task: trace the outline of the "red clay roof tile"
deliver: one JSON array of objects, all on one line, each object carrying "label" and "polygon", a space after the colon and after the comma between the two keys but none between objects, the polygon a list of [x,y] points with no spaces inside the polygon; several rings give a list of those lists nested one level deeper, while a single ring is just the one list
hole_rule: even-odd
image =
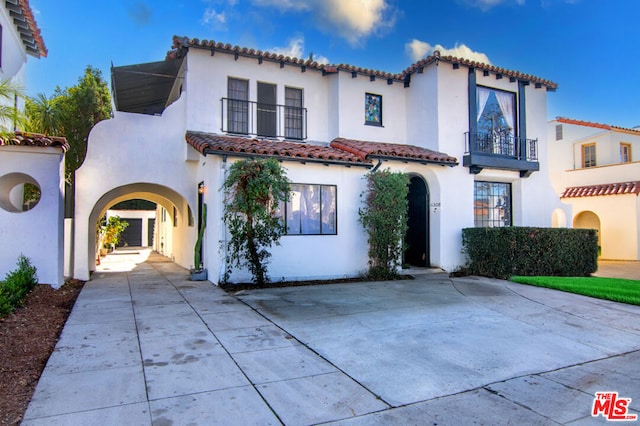
[{"label": "red clay roof tile", "polygon": [[222,153],[276,157],[286,160],[330,163],[351,165],[370,166],[370,162],[351,153],[327,146],[293,142],[265,140],[246,137],[222,135],[210,133],[191,131],[187,131],[185,138],[187,142],[204,155],[208,153]]},{"label": "red clay roof tile", "polygon": [[331,142],[330,146],[352,153],[363,159],[369,159],[379,157],[386,157],[396,159],[400,161],[413,161],[429,163],[434,163],[453,166],[458,164],[457,159],[447,154],[416,146],[399,144],[375,142],[341,138],[336,138]]},{"label": "red clay roof tile", "polygon": [[572,198],[597,196],[616,195],[635,194],[637,197],[640,192],[640,181],[633,181],[629,182],[625,182],[608,184],[590,185],[586,186],[570,187],[566,188],[562,193],[561,198]]},{"label": "red clay roof tile", "polygon": [[295,65],[330,73],[341,71],[356,73],[383,79],[401,82],[406,81],[410,76],[426,66],[441,61],[459,64],[502,75],[532,82],[546,87],[553,90],[557,89],[557,83],[517,71],[509,70],[470,60],[451,56],[441,56],[440,52],[436,51],[431,55],[413,64],[401,73],[392,73],[353,66],[346,64],[321,64],[315,61],[305,60],[268,52],[240,47],[213,41],[193,38],[174,36],[172,50],[168,52],[167,58],[174,58],[184,54],[185,49],[192,47],[224,52],[249,57],[280,62],[287,64]]},{"label": "red clay roof tile", "polygon": [[628,128],[622,127],[606,124],[586,121],[573,119],[564,117],[556,117],[556,121],[567,124],[571,124],[590,127],[598,128],[606,130],[620,131],[628,133],[636,134],[640,134],[640,129],[636,128]]},{"label": "red clay roof tile", "polygon": [[14,145],[19,146],[56,147],[62,149],[63,153],[69,149],[69,145],[65,137],[58,137],[48,136],[41,134],[16,131],[15,136],[0,138],[0,146]]}]

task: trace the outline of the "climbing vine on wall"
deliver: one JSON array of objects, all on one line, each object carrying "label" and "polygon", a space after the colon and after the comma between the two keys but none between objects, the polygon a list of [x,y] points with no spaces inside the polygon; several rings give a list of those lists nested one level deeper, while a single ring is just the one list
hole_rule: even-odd
[{"label": "climbing vine on wall", "polygon": [[409,181],[408,175],[401,172],[393,172],[388,169],[366,174],[367,188],[361,195],[363,206],[359,210],[359,220],[368,234],[369,252],[369,277],[373,279],[390,279],[397,278],[399,268],[402,264],[402,260],[405,249],[403,242],[407,230],[408,204],[407,200]]},{"label": "climbing vine on wall", "polygon": [[280,163],[274,159],[243,159],[232,164],[223,185],[226,197],[223,218],[231,237],[227,244],[227,269],[224,280],[227,281],[234,267],[247,266],[253,277],[254,283],[261,285],[268,282],[267,265],[270,255],[269,248],[274,244],[279,244],[279,238],[287,231],[279,215],[279,205],[289,200],[290,184]]}]

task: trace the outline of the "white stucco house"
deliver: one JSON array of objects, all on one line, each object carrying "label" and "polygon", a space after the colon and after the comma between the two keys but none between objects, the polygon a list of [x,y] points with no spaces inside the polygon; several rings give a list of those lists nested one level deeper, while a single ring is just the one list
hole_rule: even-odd
[{"label": "white stucco house", "polygon": [[[184,267],[193,267],[193,252],[203,204],[208,206],[203,258],[211,282],[218,282],[225,270],[222,184],[230,163],[246,157],[270,157],[280,160],[292,184],[293,198],[284,208],[288,232],[272,250],[269,272],[271,280],[314,279],[356,276],[368,270],[367,238],[357,218],[365,174],[377,168],[388,168],[410,174],[408,251],[405,260],[408,265],[440,267],[449,271],[462,265],[461,228],[477,226],[551,226],[554,211],[563,207],[550,182],[547,155],[547,92],[556,90],[557,84],[534,76],[449,56],[442,56],[437,52],[397,74],[344,65],[328,65],[210,41],[177,37],[164,61],[112,68],[115,117],[99,123],[91,132],[86,160],[76,175],[75,247],[74,276],[86,280],[95,266],[95,223],[110,206],[127,199],[140,198],[156,202],[160,208],[155,228],[162,229],[162,252]],[[250,279],[247,271],[233,271],[232,283]]]},{"label": "white stucco house", "polygon": [[[68,147],[65,139],[17,131],[15,137],[0,138],[0,242],[0,280],[4,279],[7,272],[15,269],[18,256],[22,254],[30,259],[37,270],[39,281],[59,288],[64,282],[63,260],[64,180],[64,155]],[[27,0],[6,0],[0,6],[0,80],[9,81],[14,85],[25,87],[26,64],[29,56],[37,58],[46,57],[47,50]],[[20,109],[24,106],[24,100],[19,97],[5,102]],[[15,130],[15,123],[0,123],[5,130]]]},{"label": "white stucco house", "polygon": [[559,117],[548,122],[549,163],[553,187],[564,203],[571,205],[573,214],[566,218],[568,226],[579,228],[589,228],[598,230],[602,259],[621,260],[640,260],[640,166],[640,128],[624,128],[611,125]]}]

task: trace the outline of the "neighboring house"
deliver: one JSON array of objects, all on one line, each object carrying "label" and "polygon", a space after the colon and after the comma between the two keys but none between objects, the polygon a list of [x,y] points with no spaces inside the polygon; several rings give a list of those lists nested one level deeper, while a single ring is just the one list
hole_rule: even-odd
[{"label": "neighboring house", "polygon": [[[15,137],[3,137],[0,141],[0,239],[3,243],[0,247],[0,280],[10,271],[16,269],[16,262],[20,254],[27,256],[37,269],[39,282],[58,287],[64,283],[63,262],[64,154],[68,147],[65,139],[16,131]],[[27,0],[5,0],[0,7],[0,81],[10,81],[13,85],[25,87],[26,63],[29,56],[37,58],[46,57],[47,51]],[[8,102],[8,106],[23,109],[24,99],[16,98]],[[4,130],[15,131],[15,123],[0,123]]]},{"label": "neighboring house", "polygon": [[602,258],[620,260],[640,260],[640,167],[640,128],[627,128],[560,117],[548,123],[549,164],[551,168],[552,184],[564,203],[571,205],[573,214],[565,219],[569,226],[577,228],[590,228],[598,230]]},{"label": "neighboring house", "polygon": [[115,210],[111,209],[106,212],[106,220],[111,216],[117,216],[128,225],[120,236],[119,247],[153,247],[160,252],[159,248],[154,243],[154,238],[156,210]]},{"label": "neighboring house", "polygon": [[[175,37],[172,49],[164,61],[112,68],[115,118],[98,123],[91,133],[86,160],[77,173],[75,224],[75,277],[86,280],[95,266],[95,222],[109,207],[120,201],[139,197],[157,203],[161,209],[157,224],[159,235],[166,235],[162,251],[184,267],[193,266],[193,252],[203,204],[208,204],[203,258],[212,282],[218,281],[226,269],[224,244],[228,236],[222,222],[224,196],[220,190],[230,163],[246,157],[268,157],[280,160],[292,184],[292,197],[283,210],[288,232],[273,249],[269,269],[271,280],[336,278],[360,275],[368,269],[367,237],[357,218],[367,172],[383,167],[410,174],[408,251],[405,260],[408,265],[440,267],[450,271],[462,266],[461,228],[477,226],[551,226],[553,211],[562,207],[548,179],[546,131],[547,93],[556,89],[556,84],[542,78],[436,53],[396,74],[344,65],[329,65],[207,41]],[[245,281],[250,277],[247,271],[235,271],[230,281]]]}]

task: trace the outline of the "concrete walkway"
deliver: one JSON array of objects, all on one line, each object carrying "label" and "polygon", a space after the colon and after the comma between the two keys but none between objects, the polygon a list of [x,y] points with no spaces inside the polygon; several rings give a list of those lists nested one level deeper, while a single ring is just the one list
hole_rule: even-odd
[{"label": "concrete walkway", "polygon": [[590,417],[595,391],[617,391],[621,398],[632,398],[630,415],[640,412],[640,307],[608,302],[550,290],[476,277],[451,279],[445,274],[427,274],[408,281],[342,284],[249,291],[230,296],[209,283],[189,282],[186,271],[160,257],[146,251],[109,255],[81,293],[27,410],[23,425],[148,425],[343,424],[347,425],[398,424],[605,424],[604,417]]}]

